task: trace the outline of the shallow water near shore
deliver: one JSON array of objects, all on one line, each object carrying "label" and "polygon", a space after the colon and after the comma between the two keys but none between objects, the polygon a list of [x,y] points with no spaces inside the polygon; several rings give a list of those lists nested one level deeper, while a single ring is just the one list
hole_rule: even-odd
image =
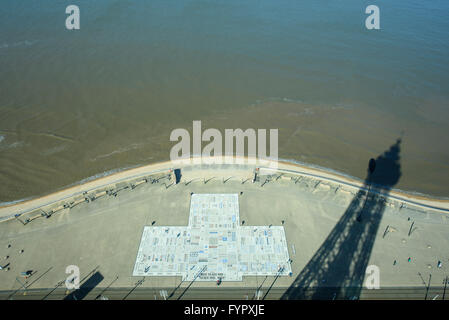
[{"label": "shallow water near shore", "polygon": [[446,141],[449,133],[449,4],[444,1],[423,2],[416,0],[381,4],[381,31],[369,31],[364,28],[366,1],[329,2],[325,1],[187,1],[128,1],[120,0],[78,1],[81,13],[81,29],[73,32],[65,29],[65,8],[70,1],[7,1],[3,3],[0,12],[0,164],[0,203],[46,194],[104,172],[167,160],[173,143],[169,141],[170,132],[177,128],[192,129],[192,120],[202,120],[203,130],[208,128],[279,129],[279,157],[332,169],[364,180],[369,159],[382,153],[401,138],[400,162],[402,175],[395,188],[440,197],[449,197],[449,149]]}]

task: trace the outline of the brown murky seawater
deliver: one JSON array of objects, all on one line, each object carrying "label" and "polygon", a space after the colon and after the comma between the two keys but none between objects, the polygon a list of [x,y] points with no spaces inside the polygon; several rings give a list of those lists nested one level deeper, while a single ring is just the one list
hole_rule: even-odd
[{"label": "brown murky seawater", "polygon": [[[173,143],[169,141],[171,130],[178,128],[191,129],[193,120],[202,120],[203,129],[216,128],[224,132],[225,128],[279,129],[279,157],[333,169],[361,179],[365,177],[368,160],[379,155],[401,138],[400,160],[402,175],[395,188],[442,197],[449,197],[449,149],[446,141],[449,134],[449,47],[444,39],[449,29],[445,7],[432,17],[433,28],[420,28],[411,32],[409,24],[402,14],[405,4],[391,4],[389,13],[399,19],[385,20],[383,32],[371,33],[363,28],[360,4],[356,0],[332,5],[325,1],[285,2],[280,6],[271,1],[259,1],[256,7],[240,1],[228,1],[212,5],[204,2],[182,1],[169,4],[165,1],[121,1],[115,0],[79,1],[82,17],[81,31],[71,32],[64,29],[66,3],[33,2],[18,0],[2,5],[0,41],[0,203],[46,194],[91,177],[115,170],[167,160]],[[419,15],[414,6],[421,3],[413,0],[407,18],[430,19]]]},{"label": "brown murky seawater", "polygon": [[[0,186],[0,193],[5,201],[37,195],[69,185],[77,181],[114,169],[146,164],[168,159],[170,149],[175,143],[169,141],[170,132],[175,128],[185,128],[191,132],[192,120],[202,120],[202,129],[217,128],[224,134],[224,128],[279,128],[279,157],[335,169],[341,172],[364,179],[369,158],[377,156],[389,148],[398,138],[402,139],[400,156],[402,176],[397,188],[422,192],[435,195],[446,196],[444,181],[449,181],[447,164],[423,155],[431,155],[434,149],[444,149],[446,143],[438,137],[447,135],[446,129],[436,130],[431,122],[415,122],[393,117],[385,113],[360,108],[319,106],[308,105],[296,102],[266,101],[241,108],[237,111],[219,111],[201,118],[188,117],[163,123],[151,121],[151,117],[139,119],[111,113],[70,114],[55,112],[40,112],[24,119],[20,116],[28,113],[10,112],[7,123],[13,124],[10,129],[2,131],[7,138],[0,162],[5,183]],[[425,138],[420,132],[427,132]]]}]

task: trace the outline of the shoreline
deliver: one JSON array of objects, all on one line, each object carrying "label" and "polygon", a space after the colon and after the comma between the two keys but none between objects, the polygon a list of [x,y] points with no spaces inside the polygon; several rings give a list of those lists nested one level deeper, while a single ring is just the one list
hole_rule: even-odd
[{"label": "shoreline", "polygon": [[[22,214],[83,193],[92,191],[112,184],[150,174],[154,174],[168,171],[177,167],[181,168],[191,166],[200,165],[202,164],[197,162],[197,157],[189,160],[165,161],[144,165],[110,170],[81,180],[71,185],[64,187],[60,190],[43,195],[4,203],[0,203],[0,218],[16,214]],[[363,188],[363,180],[339,172],[335,170],[314,165],[302,163],[294,160],[280,159],[275,162],[277,167],[264,166],[259,159],[251,159],[246,157],[240,158],[235,157],[224,159],[224,164],[231,160],[231,165],[237,166],[252,166],[261,168],[263,170],[284,171],[300,175],[308,175],[321,180],[325,180],[342,184],[346,186],[358,189]],[[442,211],[449,211],[449,199],[443,199],[422,194],[418,194],[397,189],[392,189],[385,196],[393,199],[410,203],[414,205],[428,207],[426,208]],[[376,188],[372,188],[372,192],[375,192]],[[235,160],[244,162],[240,164]],[[267,160],[263,160],[266,164]]]}]

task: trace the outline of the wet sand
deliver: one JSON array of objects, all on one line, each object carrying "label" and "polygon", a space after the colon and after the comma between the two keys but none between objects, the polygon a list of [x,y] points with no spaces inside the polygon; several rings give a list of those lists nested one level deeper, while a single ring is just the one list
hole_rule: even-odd
[{"label": "wet sand", "polygon": [[440,137],[449,135],[448,127],[434,126],[432,119],[415,121],[368,108],[345,106],[324,106],[310,105],[299,102],[273,99],[233,110],[209,112],[206,116],[184,114],[184,120],[167,118],[162,122],[155,121],[153,117],[138,117],[132,114],[93,112],[87,114],[81,111],[31,112],[27,109],[12,110],[2,115],[2,121],[5,125],[0,132],[3,139],[0,143],[0,164],[1,170],[0,199],[2,203],[45,195],[87,179],[127,168],[140,166],[168,160],[171,147],[175,144],[169,141],[170,132],[176,128],[185,128],[191,132],[192,120],[202,120],[202,129],[217,128],[224,134],[224,128],[279,129],[279,158],[331,169],[343,174],[360,179],[365,179],[367,161],[381,153],[398,139],[402,139],[400,158],[402,174],[396,188],[407,192],[433,197],[447,197],[449,193],[447,183],[449,179],[449,151]]}]

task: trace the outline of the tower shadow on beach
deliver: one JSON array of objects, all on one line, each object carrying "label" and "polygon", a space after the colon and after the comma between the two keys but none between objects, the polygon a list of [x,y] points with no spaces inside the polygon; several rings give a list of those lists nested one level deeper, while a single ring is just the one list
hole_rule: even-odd
[{"label": "tower shadow on beach", "polygon": [[368,168],[368,173],[363,186],[357,193],[340,219],[317,251],[280,299],[316,299],[320,300],[335,299],[359,299],[365,274],[378,230],[385,208],[385,199],[382,195],[387,195],[400,178],[401,174],[400,165],[400,138],[389,149],[375,159],[375,168],[373,172],[373,163],[371,159]]}]

